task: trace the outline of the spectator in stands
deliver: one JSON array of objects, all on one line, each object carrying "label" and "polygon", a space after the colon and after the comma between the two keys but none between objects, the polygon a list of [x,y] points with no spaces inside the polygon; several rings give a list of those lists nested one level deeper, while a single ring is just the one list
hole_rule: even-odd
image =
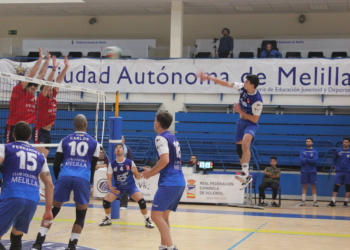
[{"label": "spectator in stands", "polygon": [[189,163],[190,167],[194,168],[193,169],[193,172],[196,173],[197,173],[196,167],[197,165],[198,159],[197,161],[197,156],[195,155],[191,155]]},{"label": "spectator in stands", "polygon": [[344,184],[346,192],[345,198],[344,202],[343,207],[347,208],[348,206],[348,202],[350,195],[350,151],[349,147],[350,143],[350,138],[344,138],[343,141],[343,147],[337,150],[334,155],[333,165],[336,172],[335,183],[333,191],[332,200],[328,205],[328,207],[335,207],[336,205],[336,197],[338,193],[340,186],[340,185]]},{"label": "spectator in stands", "polygon": [[222,33],[223,37],[219,40],[219,45],[217,55],[217,57],[222,58],[231,58],[233,57],[233,53],[234,43],[233,39],[230,35],[229,37],[230,31],[228,28],[224,28],[222,31]]},{"label": "spectator in stands", "polygon": [[266,49],[263,51],[261,53],[260,57],[263,58],[282,58],[282,54],[278,51],[272,48],[272,44],[271,43],[267,43],[266,45]]},{"label": "spectator in stands", "polygon": [[[131,148],[126,145],[125,144],[125,139],[123,135],[122,137],[122,143],[124,150],[124,157],[128,159],[133,161],[134,159],[133,153],[131,149]],[[123,193],[121,198],[120,201],[120,209],[124,210],[127,209],[128,203],[128,198],[129,198],[127,194]]]},{"label": "spectator in stands", "polygon": [[266,201],[265,190],[266,188],[271,187],[273,192],[272,196],[273,202],[272,200],[271,205],[274,207],[279,207],[279,205],[276,201],[276,199],[279,187],[279,180],[281,172],[281,171],[277,166],[277,157],[275,156],[271,156],[270,158],[270,162],[271,166],[264,169],[264,177],[262,182],[259,187],[259,195],[261,199],[261,203],[259,203],[259,206],[266,206],[268,205]]},{"label": "spectator in stands", "polygon": [[[9,114],[5,129],[6,143],[14,142],[13,131],[15,125],[20,121],[24,121],[30,124],[34,124],[36,119],[36,100],[35,93],[38,87],[38,84],[31,82],[23,82],[18,83],[12,90],[9,107]],[[35,76],[38,71],[45,56],[42,53],[41,48],[38,48],[39,52],[39,58],[26,76],[31,78]],[[47,49],[47,54],[45,62],[41,68],[38,75],[37,74],[37,79],[43,79],[46,74],[50,59],[50,55]]]},{"label": "spectator in stands", "polygon": [[100,146],[100,151],[98,160],[96,166],[96,170],[101,168],[105,168],[107,171],[107,169],[109,162],[107,157],[106,157],[104,149],[101,147]]},{"label": "spectator in stands", "polygon": [[305,201],[306,199],[307,187],[309,183],[310,185],[312,190],[313,200],[313,206],[315,207],[319,207],[318,203],[317,202],[317,193],[316,189],[317,177],[317,169],[316,164],[318,157],[318,151],[314,149],[313,148],[313,139],[311,138],[307,138],[306,141],[306,149],[302,150],[300,153],[301,174],[302,194],[302,200],[300,204],[298,205],[303,206],[307,205]]}]

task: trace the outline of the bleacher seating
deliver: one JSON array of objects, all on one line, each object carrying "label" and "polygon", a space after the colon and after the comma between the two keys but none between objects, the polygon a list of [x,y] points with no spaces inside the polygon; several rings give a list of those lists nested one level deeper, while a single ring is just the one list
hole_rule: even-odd
[{"label": "bleacher seating", "polygon": [[240,52],[239,54],[239,58],[254,58],[254,53],[252,52]]},{"label": "bleacher seating", "polygon": [[82,52],[74,51],[76,52],[72,51],[68,53],[68,57],[75,58],[80,58],[84,55],[83,54]]},{"label": "bleacher seating", "polygon": [[97,51],[99,52],[89,52],[87,53],[87,57],[96,58],[101,58],[101,52]]},{"label": "bleacher seating", "polygon": [[286,52],[286,54],[285,58],[303,58],[301,56],[301,52]]},{"label": "bleacher seating", "polygon": [[347,58],[348,57],[347,52],[343,51],[345,52],[332,52],[331,58]]},{"label": "bleacher seating", "polygon": [[323,52],[309,52],[308,54],[308,58],[324,58]]}]

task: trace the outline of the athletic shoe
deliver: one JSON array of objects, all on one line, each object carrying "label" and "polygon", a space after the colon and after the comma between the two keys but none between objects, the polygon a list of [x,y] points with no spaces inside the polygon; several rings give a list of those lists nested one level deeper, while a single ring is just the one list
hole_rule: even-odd
[{"label": "athletic shoe", "polygon": [[110,219],[106,216],[99,225],[100,226],[108,226],[112,224],[111,221],[111,219]]},{"label": "athletic shoe", "polygon": [[335,207],[336,206],[335,202],[331,201],[327,206],[328,207]]},{"label": "athletic shoe", "polygon": [[271,205],[273,207],[279,207],[280,205],[275,202],[272,202]]},{"label": "athletic shoe", "polygon": [[319,207],[318,203],[317,202],[316,200],[313,204],[314,207]]},{"label": "athletic shoe", "polygon": [[120,210],[127,210],[127,207],[120,207]]},{"label": "athletic shoe", "polygon": [[241,171],[241,175],[236,175],[235,178],[240,181],[240,182],[245,183],[247,178],[245,174],[242,172]]},{"label": "athletic shoe", "polygon": [[150,218],[147,218],[145,221],[145,227],[150,228],[154,228],[154,226]]},{"label": "athletic shoe", "polygon": [[268,206],[268,203],[262,202],[257,205],[259,206]]},{"label": "athletic shoe", "polygon": [[345,201],[343,205],[344,208],[347,208],[348,206],[348,202]]},{"label": "athletic shoe", "polygon": [[241,190],[245,189],[248,185],[248,184],[252,182],[253,180],[252,176],[247,176],[244,184],[243,182],[240,189]]},{"label": "athletic shoe", "polygon": [[303,201],[299,203],[299,206],[306,206],[306,202],[304,201]]},{"label": "athletic shoe", "polygon": [[65,249],[68,250],[76,250],[76,246],[77,246],[78,239],[74,239],[73,241],[70,240],[67,248]]},{"label": "athletic shoe", "polygon": [[40,232],[39,234],[38,232],[36,240],[31,249],[32,250],[41,250],[42,248],[42,244],[44,243],[46,236],[45,234],[45,236],[41,236]]},{"label": "athletic shoe", "polygon": [[[178,250],[178,249],[175,245],[173,249],[174,250]],[[163,250],[167,250],[167,248],[163,248]]]}]

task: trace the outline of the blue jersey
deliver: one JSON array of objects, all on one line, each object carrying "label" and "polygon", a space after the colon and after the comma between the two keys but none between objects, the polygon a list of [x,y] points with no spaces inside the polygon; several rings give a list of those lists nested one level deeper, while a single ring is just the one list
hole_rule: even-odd
[{"label": "blue jersey", "polygon": [[257,89],[255,93],[255,94],[252,95],[247,92],[248,91],[243,88],[241,88],[239,89],[240,97],[239,102],[241,107],[244,112],[251,115],[260,116],[260,115],[262,111],[263,101],[260,93]]},{"label": "blue jersey", "polygon": [[317,169],[316,165],[318,157],[318,151],[314,149],[305,149],[300,152],[301,174],[302,173],[317,173]]},{"label": "blue jersey", "polygon": [[21,198],[37,202],[40,200],[38,175],[43,172],[49,172],[49,170],[44,155],[31,146],[26,142],[19,141],[0,146],[0,156],[4,158],[3,167],[3,184],[0,199],[15,198],[13,197]]},{"label": "blue jersey", "polygon": [[83,178],[90,182],[91,174],[91,163],[94,156],[98,158],[100,149],[97,141],[92,137],[84,132],[78,132],[78,131],[61,140],[57,152],[63,153],[63,161],[59,175],[59,178],[65,176],[70,176]]},{"label": "blue jersey", "polygon": [[350,172],[350,148],[346,149],[340,148],[335,153],[333,161],[333,165],[336,167],[336,171],[339,172]]},{"label": "blue jersey", "polygon": [[160,134],[156,137],[155,142],[158,153],[159,156],[165,153],[169,153],[169,163],[160,171],[160,175],[159,179],[158,186],[185,186],[185,181],[181,166],[181,152],[179,143],[176,137],[168,131],[164,131],[164,132]]},{"label": "blue jersey", "polygon": [[126,188],[126,189],[135,185],[135,181],[131,169],[133,166],[136,167],[135,163],[132,160],[124,158],[124,161],[120,162],[117,162],[117,160],[113,161],[109,166],[107,172],[109,174],[113,174],[114,178],[114,181],[117,188]]}]

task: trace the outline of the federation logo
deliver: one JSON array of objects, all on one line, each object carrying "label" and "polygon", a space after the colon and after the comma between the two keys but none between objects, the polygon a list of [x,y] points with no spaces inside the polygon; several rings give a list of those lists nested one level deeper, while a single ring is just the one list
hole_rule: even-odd
[{"label": "federation logo", "polygon": [[195,186],[196,180],[192,179],[188,179],[190,180],[187,180],[187,198],[195,199],[196,197],[196,184]]},{"label": "federation logo", "polygon": [[21,64],[15,67],[14,68],[15,73],[18,75],[24,76],[27,72],[28,70],[26,67]]},{"label": "federation logo", "polygon": [[130,170],[130,166],[128,165],[126,165],[126,170]]},{"label": "federation logo", "polygon": [[97,190],[102,193],[106,193],[108,192],[107,179],[105,178],[101,179],[100,179],[97,184]]}]

